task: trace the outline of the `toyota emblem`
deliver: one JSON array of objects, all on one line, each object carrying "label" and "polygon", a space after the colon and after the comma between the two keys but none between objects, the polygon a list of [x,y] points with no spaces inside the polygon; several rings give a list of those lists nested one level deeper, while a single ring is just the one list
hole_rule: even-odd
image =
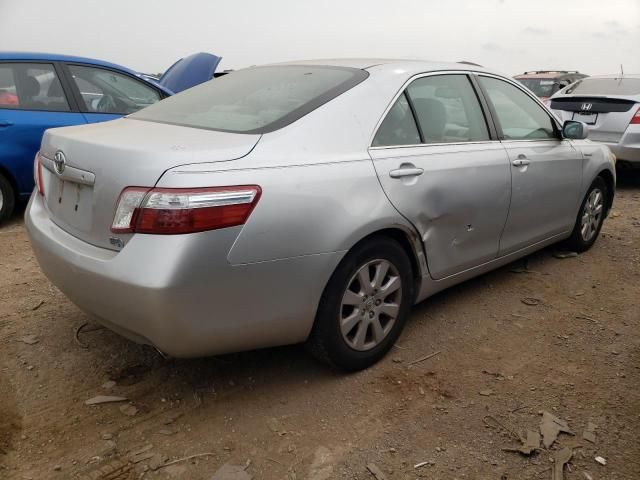
[{"label": "toyota emblem", "polygon": [[64,153],[61,151],[57,151],[54,156],[54,168],[57,174],[61,175],[64,171],[66,167],[66,159]]}]

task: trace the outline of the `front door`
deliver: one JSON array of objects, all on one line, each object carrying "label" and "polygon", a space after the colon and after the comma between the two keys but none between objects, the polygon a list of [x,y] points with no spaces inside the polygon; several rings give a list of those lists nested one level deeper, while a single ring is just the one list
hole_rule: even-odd
[{"label": "front door", "polygon": [[582,156],[569,140],[563,140],[556,122],[547,111],[519,87],[497,78],[482,75],[478,78],[492,108],[499,135],[508,153],[511,164],[512,194],[509,215],[500,244],[500,256],[505,255],[554,236],[572,231],[576,218],[582,170]]},{"label": "front door", "polygon": [[392,203],[416,228],[423,240],[430,274],[434,279],[440,279],[494,259],[498,254],[500,235],[504,227],[509,207],[511,174],[507,153],[498,140],[492,140],[476,92],[466,74],[432,74],[415,79],[397,99],[378,129],[369,152],[383,188]]}]

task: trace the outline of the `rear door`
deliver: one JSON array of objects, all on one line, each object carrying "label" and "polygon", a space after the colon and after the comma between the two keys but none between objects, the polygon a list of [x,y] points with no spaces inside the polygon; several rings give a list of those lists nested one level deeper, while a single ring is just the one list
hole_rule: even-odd
[{"label": "rear door", "polygon": [[88,123],[93,123],[111,120],[133,113],[160,100],[164,97],[164,93],[138,78],[125,73],[105,68],[87,65],[73,64],[67,64],[66,69],[69,80],[72,85],[77,102]]},{"label": "rear door", "polygon": [[430,273],[433,278],[440,279],[496,258],[498,252],[500,235],[504,227],[508,212],[510,197],[510,167],[506,151],[497,139],[492,138],[491,129],[486,120],[476,91],[467,74],[455,72],[424,75],[412,81],[396,99],[380,125],[373,140],[370,153],[382,186],[393,205],[416,227],[424,244]]},{"label": "rear door", "polygon": [[0,164],[15,179],[20,194],[28,194],[33,188],[33,162],[35,154],[39,149],[43,133],[48,128],[58,127],[85,123],[84,116],[73,109],[74,105],[62,87],[58,68],[52,63],[15,62],[0,62]]},{"label": "rear door", "polygon": [[582,178],[582,155],[569,141],[562,139],[556,122],[544,108],[520,87],[499,78],[479,74],[478,80],[489,103],[499,136],[508,153],[511,164],[512,194],[509,215],[500,243],[500,256],[505,255],[554,236],[571,230],[574,224]]}]

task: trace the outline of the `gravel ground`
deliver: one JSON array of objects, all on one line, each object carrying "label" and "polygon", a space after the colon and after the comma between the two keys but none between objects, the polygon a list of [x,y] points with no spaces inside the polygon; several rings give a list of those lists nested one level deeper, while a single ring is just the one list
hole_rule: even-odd
[{"label": "gravel ground", "polygon": [[[237,480],[254,479],[551,479],[554,458],[562,448],[570,448],[573,456],[565,470],[565,479],[638,479],[640,470],[640,177],[622,173],[614,208],[595,247],[578,257],[558,259],[549,248],[528,257],[526,264],[521,261],[443,292],[415,307],[399,343],[383,361],[366,371],[349,375],[338,374],[311,360],[300,345],[198,360],[163,360],[153,351],[92,325],[75,340],[75,330],[90,320],[49,283],[39,270],[19,216],[0,228],[0,478],[7,479],[154,479],[173,478],[210,479],[224,464],[242,466],[233,473],[213,477]],[[549,448],[542,448],[529,456],[503,450],[519,446],[519,435],[538,430],[543,410],[566,422],[572,434],[562,433]],[[90,406],[83,402],[98,395],[123,396],[127,401]],[[595,426],[595,438],[585,439],[584,430]],[[539,300],[533,306],[521,302],[526,296]],[[415,360],[438,351],[432,358],[412,364]],[[606,458],[606,467],[595,462],[595,456]]]}]

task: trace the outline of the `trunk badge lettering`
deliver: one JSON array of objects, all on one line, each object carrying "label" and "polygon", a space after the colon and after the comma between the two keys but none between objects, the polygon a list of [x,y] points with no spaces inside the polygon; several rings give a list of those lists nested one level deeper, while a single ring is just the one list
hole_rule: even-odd
[{"label": "trunk badge lettering", "polygon": [[121,239],[117,237],[110,237],[109,240],[110,244],[115,247],[121,249],[124,247],[124,241]]},{"label": "trunk badge lettering", "polygon": [[55,153],[53,163],[54,161],[54,168],[57,174],[60,175],[63,173],[66,167],[66,159],[64,153],[60,150],[59,150]]},{"label": "trunk badge lettering", "polygon": [[590,111],[592,108],[592,104],[590,103],[583,103],[581,106],[581,110],[584,111]]}]

